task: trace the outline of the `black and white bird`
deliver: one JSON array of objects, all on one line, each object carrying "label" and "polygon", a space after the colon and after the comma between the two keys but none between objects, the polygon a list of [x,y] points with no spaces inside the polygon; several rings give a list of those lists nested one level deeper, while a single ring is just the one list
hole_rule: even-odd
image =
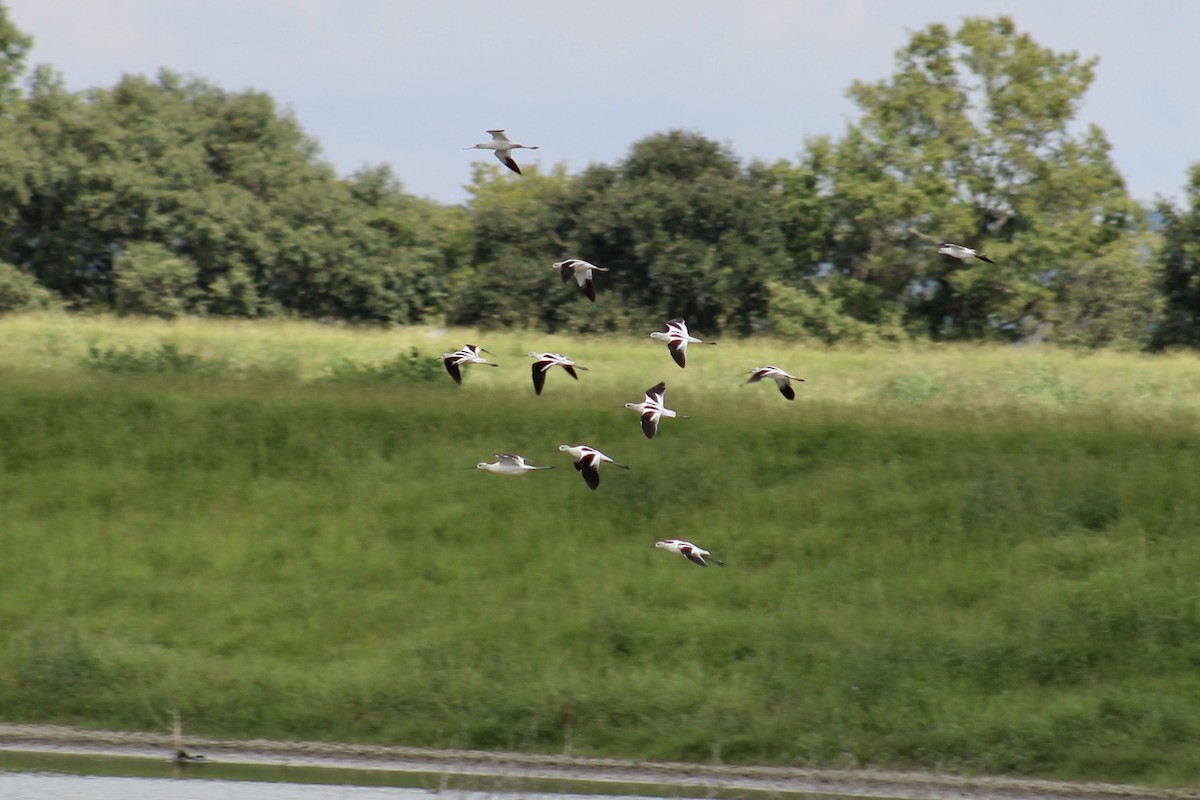
[{"label": "black and white bird", "polygon": [[497,474],[509,476],[516,476],[523,475],[536,470],[554,469],[554,466],[536,466],[529,463],[523,455],[500,453],[495,455],[497,462],[479,462],[475,468]]},{"label": "black and white bird", "polygon": [[947,242],[943,242],[938,245],[937,253],[953,257],[962,261],[968,261],[973,258],[989,263],[996,263],[989,258],[973,249],[960,245]]},{"label": "black and white bird", "polygon": [[656,542],[654,547],[662,549],[679,554],[702,567],[706,567],[710,561],[720,566],[724,567],[724,562],[713,557],[710,552],[689,541],[673,538]]},{"label": "black and white bird", "polygon": [[566,260],[554,263],[551,267],[560,271],[561,278],[564,283],[568,281],[573,277],[576,282],[581,288],[588,299],[594,302],[596,298],[594,281],[592,276],[592,272],[609,272],[608,268],[599,267],[581,259],[566,259]]},{"label": "black and white bird", "polygon": [[466,344],[463,348],[453,353],[443,353],[441,357],[447,371],[456,383],[461,384],[462,380],[461,367],[470,364],[481,364],[494,367],[499,365],[488,361],[479,354],[491,352],[478,345]]},{"label": "black and white bird", "polygon": [[575,468],[579,471],[587,484],[592,490],[596,490],[600,484],[599,468],[602,463],[610,463],[619,468],[629,470],[629,466],[615,461],[610,457],[597,449],[586,445],[572,445],[562,444],[558,449],[570,454],[573,460]]},{"label": "black and white bird", "polygon": [[546,379],[546,374],[553,366],[560,366],[573,378],[578,380],[577,370],[586,370],[587,368],[578,364],[562,354],[550,352],[529,352],[529,356],[534,359],[531,372],[536,395],[541,395]]},{"label": "black and white bird", "polygon": [[754,369],[749,373],[750,377],[745,383],[755,383],[765,379],[774,380],[783,396],[788,400],[794,400],[796,395],[791,382],[804,382],[804,379],[794,376],[775,366],[769,365]]},{"label": "black and white bird", "polygon": [[511,156],[511,152],[516,149],[539,149],[538,146],[528,146],[510,141],[502,128],[485,131],[492,136],[490,141],[476,144],[465,149],[477,149],[492,150],[499,161],[517,174],[522,174],[518,165]]},{"label": "black and white bird", "polygon": [[664,404],[665,382],[661,382],[645,391],[645,400],[640,403],[625,403],[624,408],[638,411],[641,416],[641,427],[647,439],[653,439],[656,435],[661,417],[687,419],[687,417],[678,415],[676,411],[666,408]]},{"label": "black and white bird", "polygon": [[681,318],[675,318],[667,322],[664,330],[650,332],[649,337],[666,342],[670,353],[675,362],[682,368],[686,367],[688,343],[701,343],[715,346],[715,341],[706,341],[690,335],[685,320]]}]

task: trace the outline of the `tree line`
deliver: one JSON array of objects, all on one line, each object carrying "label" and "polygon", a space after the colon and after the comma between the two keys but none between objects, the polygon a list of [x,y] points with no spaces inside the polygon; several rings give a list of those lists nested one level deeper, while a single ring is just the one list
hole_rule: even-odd
[{"label": "tree line", "polygon": [[[795,161],[742,163],[727,146],[691,131],[665,131],[633,143],[624,159],[569,175],[562,167],[513,177],[492,164],[475,164],[467,203],[450,207],[410,195],[387,164],[339,177],[295,118],[260,91],[233,92],[165,70],[153,77],[126,75],[115,86],[72,93],[51,66],[24,67],[30,41],[0,10],[0,311],[50,306],[164,316],[297,317],[380,323],[532,327],[549,331],[639,330],[678,315],[706,333],[769,334],[834,343],[897,340],[1045,340],[1088,347],[1200,346],[1200,162],[1190,169],[1184,207],[1162,200],[1149,210],[1130,198],[1100,127],[1074,125],[1097,61],[1043,48],[1006,17],[964,19],[956,30],[936,23],[914,33],[896,55],[893,75],[873,83],[856,82],[847,90],[859,113],[841,136],[816,136],[799,143]],[[570,256],[610,268],[594,305],[559,285],[549,265]],[[943,239],[984,248],[995,263],[962,263],[935,253]]]}]

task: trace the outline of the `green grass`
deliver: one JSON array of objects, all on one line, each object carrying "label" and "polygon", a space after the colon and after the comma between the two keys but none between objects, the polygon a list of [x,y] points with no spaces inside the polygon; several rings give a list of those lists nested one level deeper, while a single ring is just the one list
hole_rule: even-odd
[{"label": "green grass", "polygon": [[[1200,372],[1197,359],[986,348],[829,351],[750,339],[698,350],[684,372],[650,339],[565,339],[532,334],[343,329],[299,324],[165,323],[49,316],[0,318],[0,529],[0,719],[162,730],[169,709],[179,707],[195,735],[316,739],[729,762],[905,768],[1184,785],[1200,781],[1200,490]],[[692,419],[664,421],[658,439],[646,442],[625,403],[662,378],[670,405]],[[592,368],[577,383],[556,372],[539,399],[530,390],[526,350],[557,348]],[[589,492],[556,446],[586,440],[633,467],[603,470],[600,491]],[[473,368],[456,387],[431,357],[475,340],[494,350],[501,369]],[[560,469],[511,480],[469,469],[498,451],[517,451]],[[740,371],[771,362],[807,378],[790,404],[769,385],[740,387]],[[726,560],[728,569],[701,569],[649,546],[664,535],[693,538]]]}]

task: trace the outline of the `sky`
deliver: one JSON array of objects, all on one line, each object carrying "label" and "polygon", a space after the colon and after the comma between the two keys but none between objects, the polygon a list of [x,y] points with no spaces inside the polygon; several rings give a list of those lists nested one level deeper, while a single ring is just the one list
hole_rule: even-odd
[{"label": "sky", "polygon": [[854,80],[886,80],[909,34],[937,21],[956,29],[962,17],[1008,15],[1041,46],[1100,58],[1097,74],[1077,120],[1101,126],[1111,143],[1113,158],[1135,199],[1180,198],[1189,165],[1200,160],[1199,2],[1192,0],[610,0],[491,0],[1,0],[16,27],[35,39],[28,64],[50,64],[73,90],[113,86],[123,74],[154,75],[162,68],[205,80],[231,92],[252,89],[268,93],[294,116],[341,176],[367,166],[390,164],[406,191],[447,204],[465,202],[474,160],[496,161],[490,152],[462,150],[488,138],[484,130],[504,127],[513,140],[541,148],[515,152],[519,163],[579,172],[592,163],[615,164],[643,137],[673,129],[686,129],[728,145],[741,160],[797,160],[808,136],[841,135],[858,114],[844,93]]}]

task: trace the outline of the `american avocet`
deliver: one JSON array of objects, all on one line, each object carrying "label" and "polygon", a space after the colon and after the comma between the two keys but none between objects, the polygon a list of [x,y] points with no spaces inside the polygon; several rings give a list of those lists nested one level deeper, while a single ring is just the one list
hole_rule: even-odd
[{"label": "american avocet", "polygon": [[583,370],[587,369],[559,353],[543,352],[531,352],[527,354],[536,361],[531,367],[533,384],[537,395],[541,395],[546,379],[546,374],[551,367],[560,366],[572,377],[578,380],[576,369]]},{"label": "american avocet", "polygon": [[666,342],[671,355],[677,364],[682,368],[686,367],[686,358],[688,343],[700,343],[715,345],[715,341],[707,341],[691,336],[683,318],[676,318],[667,322],[664,331],[654,331],[649,334],[651,338]]},{"label": "american avocet", "polygon": [[803,382],[804,379],[792,375],[777,367],[771,365],[757,368],[750,372],[750,377],[745,383],[754,383],[766,379],[774,380],[783,396],[789,400],[795,400],[795,392],[790,382]]},{"label": "american avocet", "polygon": [[938,245],[937,253],[947,255],[963,261],[967,261],[973,258],[989,263],[996,263],[989,258],[979,253],[975,250],[958,244],[943,242]]},{"label": "american avocet", "polygon": [[626,403],[624,407],[630,409],[638,411],[641,416],[641,424],[643,432],[648,439],[653,439],[657,431],[661,417],[673,418],[678,417],[685,419],[688,417],[678,415],[676,411],[666,408],[664,404],[665,382],[661,382],[645,392],[645,400],[640,403]]},{"label": "american avocet", "polygon": [[494,367],[499,365],[487,361],[479,353],[491,353],[479,345],[466,344],[463,348],[453,353],[442,353],[442,359],[446,369],[455,382],[461,384],[462,378],[460,367],[469,364],[481,364]]},{"label": "american avocet", "polygon": [[713,557],[710,552],[688,541],[680,539],[667,539],[655,543],[654,547],[664,549],[681,555],[701,566],[708,566],[709,561],[723,567],[724,562]]},{"label": "american avocet", "polygon": [[592,276],[592,272],[609,272],[608,268],[602,268],[581,259],[569,259],[552,264],[552,268],[560,271],[562,281],[565,283],[573,277],[589,299],[594,302],[596,298],[595,286]]},{"label": "american avocet", "polygon": [[523,455],[500,453],[495,455],[497,462],[479,462],[475,468],[502,475],[515,476],[523,475],[531,471],[539,470],[554,469],[554,466],[536,466],[529,463]]},{"label": "american avocet", "polygon": [[615,461],[607,455],[596,449],[586,445],[564,445],[559,446],[560,451],[565,451],[571,455],[575,467],[581,474],[588,486],[593,490],[597,489],[600,481],[599,466],[603,463],[610,463],[617,467],[628,470],[629,466]]},{"label": "american avocet", "polygon": [[510,141],[502,128],[485,131],[492,136],[490,141],[476,144],[465,149],[476,149],[493,150],[497,159],[510,169],[518,174],[522,174],[520,168],[510,154],[513,149],[539,149],[538,146],[528,146]]}]

